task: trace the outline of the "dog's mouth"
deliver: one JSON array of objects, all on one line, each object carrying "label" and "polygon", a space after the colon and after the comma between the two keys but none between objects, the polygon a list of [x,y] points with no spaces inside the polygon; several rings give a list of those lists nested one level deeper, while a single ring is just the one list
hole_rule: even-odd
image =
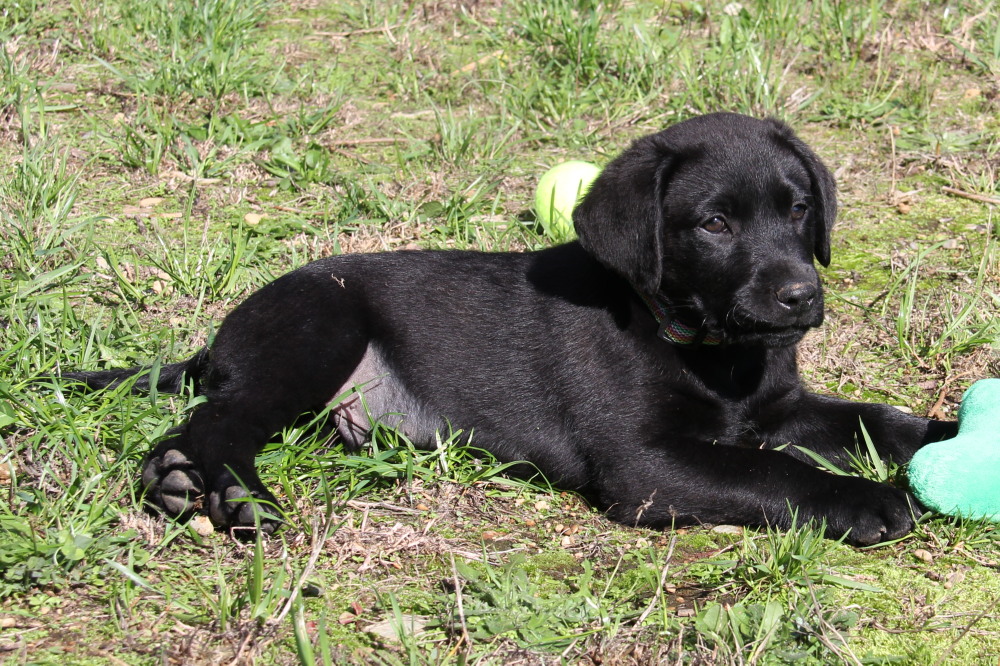
[{"label": "dog's mouth", "polygon": [[731,307],[724,316],[710,314],[711,309],[698,302],[682,306],[674,305],[670,300],[644,296],[637,290],[660,326],[658,336],[678,346],[707,347],[735,345],[773,347],[786,347],[798,343],[810,329],[820,325],[823,319],[823,311],[821,307],[784,321],[772,321],[754,315],[739,307]]},{"label": "dog's mouth", "polygon": [[760,346],[777,348],[795,345],[802,339],[810,327],[790,327],[781,329],[759,330],[742,330],[737,333],[727,336],[733,343],[751,346]]},{"label": "dog's mouth", "polygon": [[712,323],[710,318],[701,318],[701,325],[689,325],[678,319],[670,319],[661,323],[660,336],[676,344],[683,346],[722,346],[735,345],[773,347],[784,347],[793,345],[799,342],[813,325],[777,325],[770,322],[742,319],[737,326],[730,319],[730,326],[722,326]]},{"label": "dog's mouth", "polygon": [[726,339],[732,344],[737,344],[772,347],[784,347],[793,345],[799,342],[810,329],[820,325],[823,318],[821,309],[817,315],[789,323],[778,323],[759,319],[742,314],[735,314],[726,319],[725,334]]}]

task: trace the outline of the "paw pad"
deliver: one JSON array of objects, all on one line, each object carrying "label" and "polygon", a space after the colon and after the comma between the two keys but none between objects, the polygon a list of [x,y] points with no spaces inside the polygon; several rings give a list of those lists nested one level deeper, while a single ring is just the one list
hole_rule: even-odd
[{"label": "paw pad", "polygon": [[169,449],[158,456],[155,451],[147,460],[142,473],[142,483],[147,492],[147,501],[154,506],[162,509],[170,515],[175,517],[184,515],[198,509],[204,492],[204,481],[201,473],[191,459],[184,452],[177,449]]}]

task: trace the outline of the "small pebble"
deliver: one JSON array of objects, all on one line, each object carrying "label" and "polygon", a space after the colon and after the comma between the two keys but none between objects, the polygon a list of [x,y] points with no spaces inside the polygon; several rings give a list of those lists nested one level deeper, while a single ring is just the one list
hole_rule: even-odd
[{"label": "small pebble", "polygon": [[213,534],[215,530],[214,526],[208,516],[203,515],[199,515],[192,518],[189,524],[195,532],[197,534],[204,537]]},{"label": "small pebble", "polygon": [[946,589],[950,589],[957,585],[961,584],[965,579],[965,573],[961,571],[956,571],[947,575],[943,586]]},{"label": "small pebble", "polygon": [[725,534],[738,535],[743,533],[743,528],[739,526],[735,525],[717,525],[711,529],[711,532],[719,534]]}]

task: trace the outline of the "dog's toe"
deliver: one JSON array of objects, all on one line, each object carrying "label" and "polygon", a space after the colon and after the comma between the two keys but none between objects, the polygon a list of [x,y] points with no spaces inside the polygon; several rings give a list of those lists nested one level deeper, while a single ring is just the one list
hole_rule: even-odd
[{"label": "dog's toe", "polygon": [[253,479],[248,483],[241,483],[233,474],[227,473],[218,479],[213,490],[209,493],[208,502],[209,515],[214,524],[221,526],[246,527],[258,527],[263,533],[270,534],[277,530],[282,522],[281,513],[278,503],[274,496]]},{"label": "dog's toe", "polygon": [[164,508],[173,515],[180,515],[194,509],[197,501],[204,493],[204,488],[199,474],[194,470],[172,470],[162,480],[159,487],[160,500]]},{"label": "dog's toe", "polygon": [[146,493],[146,501],[155,507],[161,509],[171,516],[176,517],[183,516],[197,509],[205,490],[203,476],[193,459],[181,450],[169,448],[165,450],[154,450],[145,463],[142,474],[142,483]]},{"label": "dog's toe", "polygon": [[219,527],[258,527],[264,533],[273,533],[282,522],[277,501],[262,484],[251,466],[236,475],[228,465],[221,474],[208,474],[196,456],[185,450],[184,446],[174,440],[161,443],[147,457],[142,474],[146,502],[171,517],[184,518],[197,511],[207,509],[212,522]]},{"label": "dog's toe", "polygon": [[857,546],[869,546],[903,537],[914,529],[915,504],[909,495],[903,491],[889,486],[851,477],[836,477],[844,480],[851,485],[851,490],[838,496],[826,513],[828,534],[835,539],[844,536],[848,543]]}]

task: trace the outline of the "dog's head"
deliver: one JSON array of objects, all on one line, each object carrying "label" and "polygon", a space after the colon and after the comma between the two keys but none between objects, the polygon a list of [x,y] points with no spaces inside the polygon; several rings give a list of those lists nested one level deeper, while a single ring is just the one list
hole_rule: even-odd
[{"label": "dog's head", "polygon": [[678,319],[701,327],[729,343],[780,346],[796,343],[808,328],[821,324],[823,317],[822,290],[812,257],[825,266],[830,262],[830,232],[837,211],[834,178],[813,152],[784,124],[774,119],[760,120],[735,114],[721,113],[697,117],[641,139],[605,167],[573,214],[580,243],[602,263],[627,278],[641,294],[660,299]]}]

